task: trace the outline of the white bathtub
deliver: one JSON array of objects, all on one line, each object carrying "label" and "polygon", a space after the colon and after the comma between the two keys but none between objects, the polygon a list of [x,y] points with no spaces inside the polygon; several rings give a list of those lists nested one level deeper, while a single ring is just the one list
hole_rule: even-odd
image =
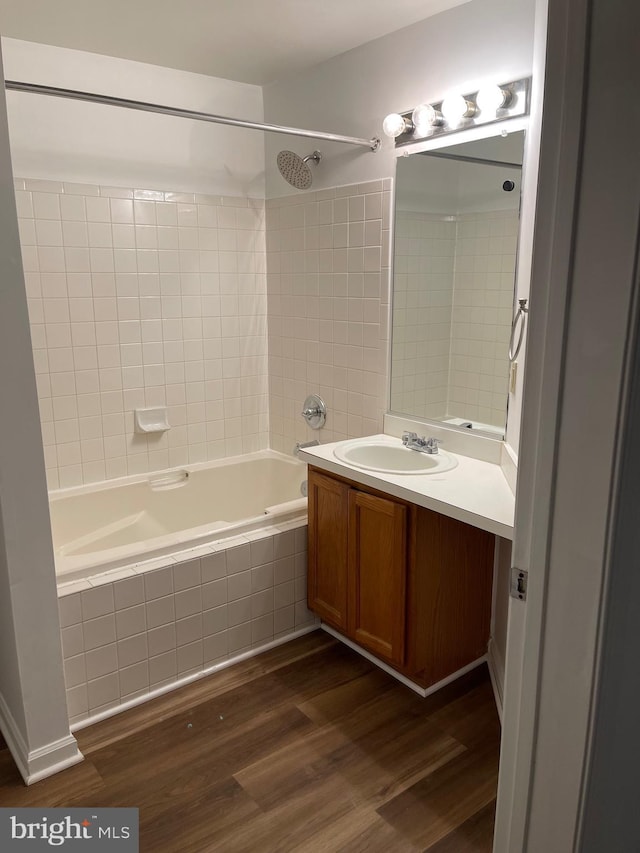
[{"label": "white bathtub", "polygon": [[61,582],[77,580],[205,544],[300,516],[306,511],[306,499],[300,490],[306,477],[306,465],[291,457],[269,450],[215,462],[196,464],[153,474],[123,478],[105,483],[55,491],[50,494],[50,510],[57,573]]}]

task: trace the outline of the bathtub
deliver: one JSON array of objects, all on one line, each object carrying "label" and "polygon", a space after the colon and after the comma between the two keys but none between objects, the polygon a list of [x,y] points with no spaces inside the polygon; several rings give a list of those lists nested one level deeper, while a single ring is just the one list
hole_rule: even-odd
[{"label": "bathtub", "polygon": [[307,466],[296,459],[274,451],[267,450],[209,463],[201,463],[146,475],[128,477],[103,483],[55,491],[50,494],[50,512],[58,583],[79,580],[116,569],[133,565],[261,528],[289,521],[306,513],[306,499],[303,495]]}]

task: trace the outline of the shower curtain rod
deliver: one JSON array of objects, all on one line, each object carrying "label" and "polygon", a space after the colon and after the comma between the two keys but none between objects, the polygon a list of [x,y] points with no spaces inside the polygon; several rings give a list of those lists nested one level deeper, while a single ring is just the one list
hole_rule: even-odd
[{"label": "shower curtain rod", "polygon": [[380,146],[380,138],[367,139],[321,132],[244,120],[157,104],[69,89],[10,80],[5,80],[5,89],[10,90],[57,97],[68,99],[84,101],[195,120],[266,131],[365,147],[375,152]]}]

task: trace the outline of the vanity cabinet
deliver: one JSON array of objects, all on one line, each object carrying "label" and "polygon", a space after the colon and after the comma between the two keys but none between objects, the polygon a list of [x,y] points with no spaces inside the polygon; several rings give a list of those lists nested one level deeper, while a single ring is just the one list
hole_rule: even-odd
[{"label": "vanity cabinet", "polygon": [[486,654],[490,630],[494,535],[482,530],[311,466],[309,470],[309,529],[308,605],[322,620],[423,687],[431,686]]}]

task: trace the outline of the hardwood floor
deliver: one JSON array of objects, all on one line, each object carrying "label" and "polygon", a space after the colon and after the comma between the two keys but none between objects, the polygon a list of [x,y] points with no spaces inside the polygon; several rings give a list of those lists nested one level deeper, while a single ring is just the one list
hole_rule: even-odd
[{"label": "hardwood floor", "polygon": [[137,806],[140,810],[140,850],[149,853],[279,853],[292,850],[313,853],[412,853],[484,853],[492,848],[500,730],[487,672],[480,668],[424,700],[323,632],[316,632],[77,733],[85,762],[28,788],[23,785],[7,749],[0,749],[0,806]]}]

